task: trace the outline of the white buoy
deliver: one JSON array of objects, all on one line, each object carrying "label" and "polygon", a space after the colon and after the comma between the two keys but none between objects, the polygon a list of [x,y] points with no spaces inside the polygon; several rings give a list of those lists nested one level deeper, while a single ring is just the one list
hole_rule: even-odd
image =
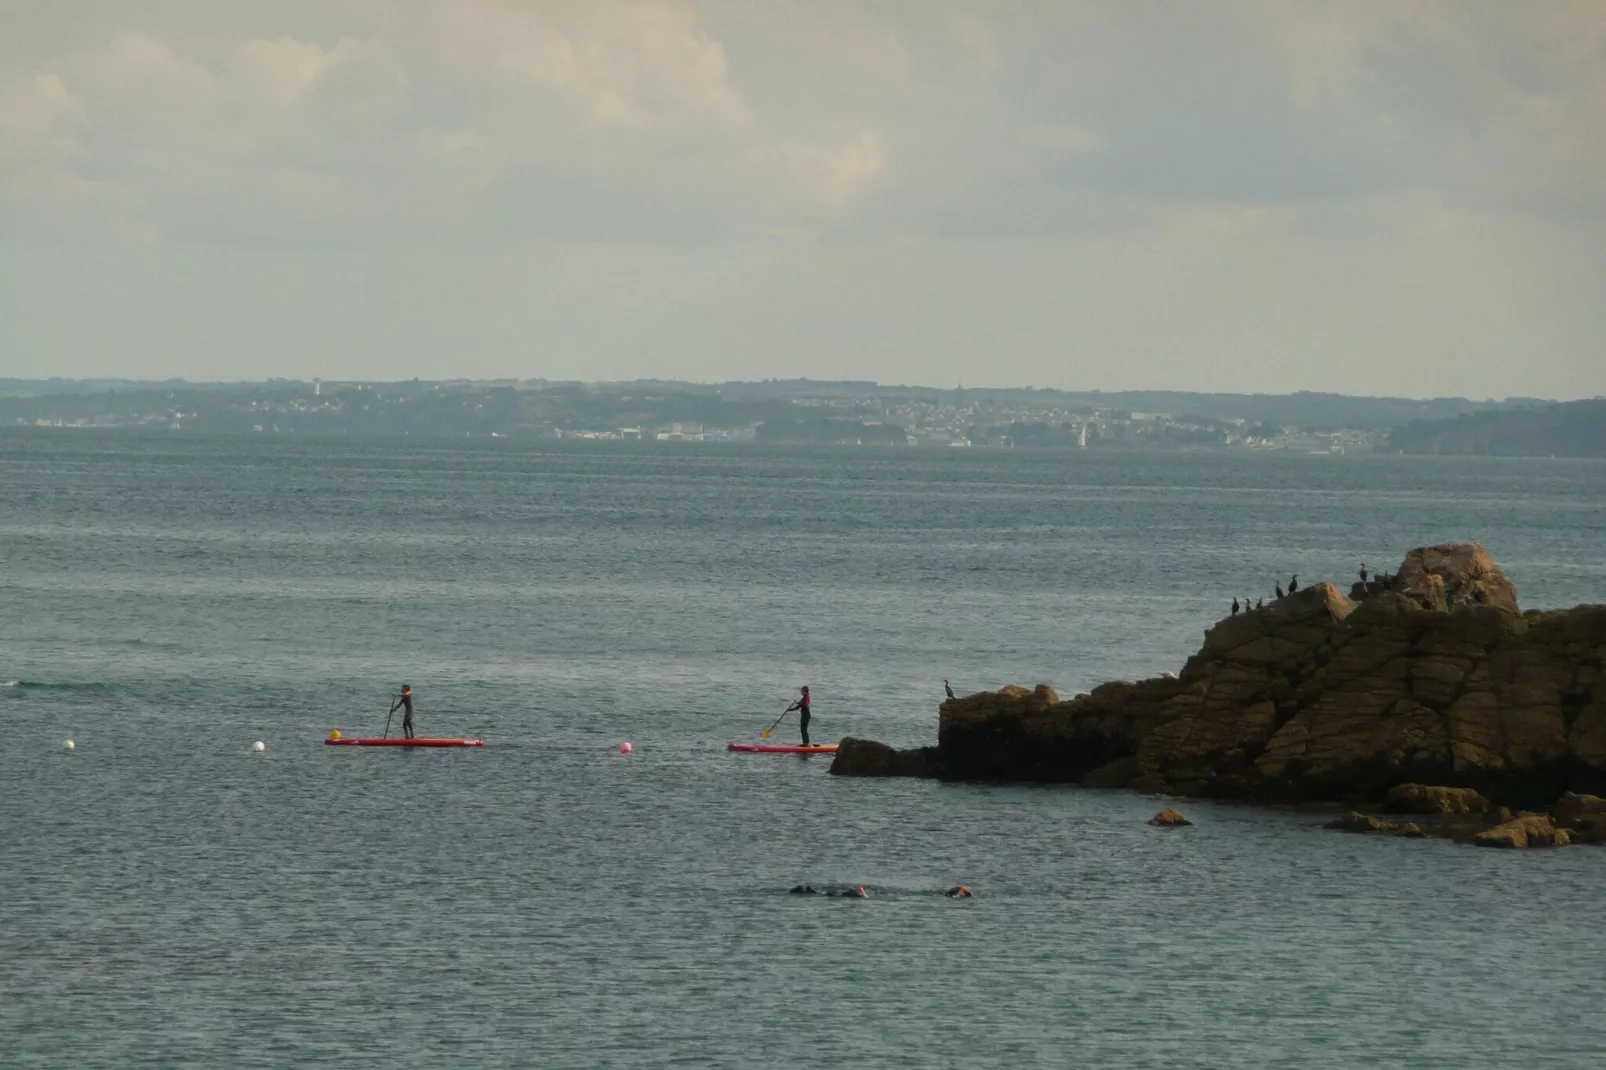
[{"label": "white buoy", "polygon": [[263,741],[257,741],[252,744],[252,750],[255,752],[263,752],[265,749],[265,745]]},{"label": "white buoy", "polygon": [[65,740],[63,745],[65,750],[71,751],[75,749],[75,741],[69,738]]}]

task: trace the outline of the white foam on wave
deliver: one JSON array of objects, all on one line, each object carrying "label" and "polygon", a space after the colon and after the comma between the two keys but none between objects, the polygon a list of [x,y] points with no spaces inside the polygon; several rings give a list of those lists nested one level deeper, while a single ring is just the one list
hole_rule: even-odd
[{"label": "white foam on wave", "polygon": [[0,686],[7,687],[18,687],[22,684],[20,680],[8,680],[0,684]]}]

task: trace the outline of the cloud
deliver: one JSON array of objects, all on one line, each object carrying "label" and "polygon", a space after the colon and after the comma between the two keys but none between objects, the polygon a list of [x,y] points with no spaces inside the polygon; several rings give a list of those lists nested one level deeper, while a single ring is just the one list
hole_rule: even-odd
[{"label": "cloud", "polygon": [[1212,6],[1080,2],[1033,9],[934,3],[917,9],[669,0],[522,3],[511,0],[293,0],[246,10],[191,1],[83,2],[70,21],[36,5],[0,54],[0,234],[258,244],[368,244],[412,240],[484,242],[523,238],[692,243],[793,233],[969,239],[1154,227],[1237,234],[1320,203],[1416,196],[1459,212],[1547,213],[1596,220],[1606,214],[1606,18],[1598,2],[1528,5],[1452,0],[1386,4],[1248,0]]}]

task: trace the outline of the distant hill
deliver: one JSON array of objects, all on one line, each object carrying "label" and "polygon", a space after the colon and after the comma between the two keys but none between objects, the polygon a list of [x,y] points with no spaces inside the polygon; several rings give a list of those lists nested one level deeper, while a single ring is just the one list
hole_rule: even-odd
[{"label": "distant hill", "polygon": [[1409,454],[1508,456],[1606,457],[1606,397],[1534,407],[1478,412],[1440,420],[1416,420],[1391,432],[1387,449]]},{"label": "distant hill", "polygon": [[1434,420],[1473,412],[1546,403],[1544,399],[1473,400],[1459,397],[1423,399],[1342,395],[1307,391],[1290,394],[1246,394],[1173,391],[1068,391],[1022,387],[968,387],[948,389],[854,381],[800,380],[726,383],[711,387],[679,387],[714,390],[729,398],[900,398],[931,403],[964,404],[1032,405],[1152,413],[1197,415],[1217,420],[1237,420],[1326,431],[1350,428],[1392,428],[1416,420]]},{"label": "distant hill", "polygon": [[[462,400],[490,403],[477,410],[479,420],[509,408],[511,391],[525,401],[522,423],[533,425],[559,420],[584,426],[623,426],[646,418],[737,425],[786,416],[793,402],[914,404],[991,409],[1094,411],[1157,414],[1320,432],[1348,429],[1392,429],[1416,421],[1433,421],[1481,411],[1514,409],[1546,404],[1544,399],[1473,400],[1459,397],[1433,398],[1361,397],[1311,392],[1288,394],[1217,394],[1176,391],[1067,391],[1021,387],[936,387],[803,379],[708,384],[652,380],[588,383],[532,379],[419,381],[380,383],[324,382],[322,395],[365,401],[339,418],[294,416],[299,430],[354,430],[381,417],[377,399],[411,399],[415,434],[440,420],[462,434]],[[218,429],[260,422],[260,410],[252,414],[250,400],[310,395],[312,383],[281,379],[258,383],[113,380],[0,380],[0,422],[81,417],[169,407],[202,412],[198,425]],[[233,418],[216,412],[232,400],[240,403]],[[551,403],[530,404],[538,396]]]}]

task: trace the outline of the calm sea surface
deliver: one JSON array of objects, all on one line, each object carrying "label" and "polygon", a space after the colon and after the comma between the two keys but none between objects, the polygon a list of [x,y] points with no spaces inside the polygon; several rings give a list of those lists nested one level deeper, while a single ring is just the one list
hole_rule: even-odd
[{"label": "calm sea surface", "polygon": [[[1606,464],[1367,457],[841,450],[204,437],[0,431],[0,1067],[689,1066],[1598,1068],[1606,1064],[1606,849],[1511,854],[1329,833],[1313,815],[1184,802],[1195,828],[1161,832],[1143,824],[1162,801],[1119,792],[830,779],[827,759],[726,754],[727,740],[755,740],[806,682],[816,695],[815,736],[932,742],[944,676],[960,691],[1045,680],[1064,693],[1178,667],[1234,596],[1268,597],[1276,580],[1351,579],[1361,561],[1391,568],[1411,545],[1471,537],[1485,542],[1530,607],[1606,601]],[[415,687],[419,733],[485,736],[484,751],[407,752],[323,747],[328,730],[377,735],[399,684]],[[869,885],[868,902],[787,895],[796,883]],[[976,890],[968,902],[937,894],[957,882]]]}]

